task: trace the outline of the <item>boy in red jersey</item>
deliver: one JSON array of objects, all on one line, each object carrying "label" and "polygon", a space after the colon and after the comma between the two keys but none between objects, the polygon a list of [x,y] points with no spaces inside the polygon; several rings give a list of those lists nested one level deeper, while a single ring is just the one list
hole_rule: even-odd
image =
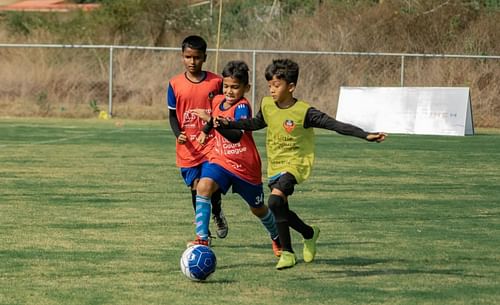
[{"label": "boy in red jersey", "polygon": [[314,159],[314,128],[321,128],[335,131],[340,134],[354,136],[370,141],[380,142],[384,141],[386,134],[378,132],[374,133],[367,132],[358,127],[338,121],[311,106],[307,102],[295,98],[293,94],[298,80],[299,68],[298,64],[288,59],[278,59],[273,61],[266,69],[265,74],[271,96],[263,98],[260,109],[255,118],[236,121],[230,121],[224,118],[216,118],[214,126],[241,130],[257,130],[267,127],[266,140],[266,147],[268,163],[267,172],[271,193],[268,199],[268,205],[275,215],[282,251],[280,258],[276,266],[278,270],[293,267],[296,263],[296,257],[292,247],[290,232],[290,228],[294,229],[304,237],[303,258],[305,262],[312,262],[316,254],[316,244],[320,231],[318,227],[308,225],[293,211],[289,207],[288,198],[293,194],[295,185],[301,183],[309,177]]},{"label": "boy in red jersey", "polygon": [[[212,107],[211,103],[214,96],[222,92],[222,77],[201,69],[207,57],[206,53],[207,45],[203,38],[194,35],[186,37],[182,43],[182,61],[185,68],[185,72],[173,77],[169,82],[167,92],[167,103],[169,111],[169,122],[172,130],[177,139],[176,144],[176,165],[180,168],[181,174],[187,186],[190,187],[193,209],[196,210],[196,187],[202,171],[208,160],[207,156],[214,145],[213,132],[209,135],[206,145],[201,145],[196,141],[204,122],[191,113],[191,109],[205,109],[209,112]],[[214,221],[217,227],[217,235],[220,239],[226,237],[228,230],[227,222],[221,208],[221,192],[216,192],[212,197],[212,212]]]},{"label": "boy in red jersey", "polygon": [[[197,186],[196,227],[196,239],[194,243],[208,245],[208,228],[210,217],[210,198],[219,188],[225,195],[231,186],[232,191],[239,194],[248,204],[253,214],[258,217],[271,236],[274,254],[278,257],[281,253],[274,215],[264,203],[264,196],[262,183],[261,160],[253,138],[251,131],[222,129],[215,132],[215,145],[209,157],[209,163],[206,170],[201,174],[201,178]],[[236,121],[251,117],[251,106],[243,94],[249,90],[248,66],[242,61],[230,61],[224,68],[222,73],[223,79],[223,94],[215,97],[213,103],[212,116]],[[204,143],[212,124],[210,113],[203,109],[198,109],[193,111],[199,117],[208,122],[199,138],[199,142]]]}]

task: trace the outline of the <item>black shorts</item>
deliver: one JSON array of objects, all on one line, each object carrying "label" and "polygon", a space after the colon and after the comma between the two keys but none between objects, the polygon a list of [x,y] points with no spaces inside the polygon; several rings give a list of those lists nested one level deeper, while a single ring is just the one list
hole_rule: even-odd
[{"label": "black shorts", "polygon": [[284,193],[287,197],[288,196],[292,195],[294,191],[294,187],[297,183],[295,177],[291,174],[287,172],[276,177],[276,176],[271,179],[268,184],[270,190],[277,189]]}]

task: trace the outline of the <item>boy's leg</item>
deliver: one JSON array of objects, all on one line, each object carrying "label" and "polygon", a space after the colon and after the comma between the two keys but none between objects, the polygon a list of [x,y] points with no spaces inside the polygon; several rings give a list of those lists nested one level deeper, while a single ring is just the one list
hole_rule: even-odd
[{"label": "boy's leg", "polygon": [[[287,197],[293,194],[295,184],[297,184],[295,177],[289,173],[285,173],[270,181],[269,186],[272,191],[269,201],[269,206],[275,214],[283,250],[285,256],[281,258],[277,266],[278,269],[292,267],[295,263],[295,257],[287,253],[293,253],[289,228],[290,227],[302,234],[304,238],[304,246],[303,253],[305,262],[312,262],[316,253],[316,241],[319,235],[319,228],[310,226],[303,222],[296,213],[289,209]],[[281,260],[285,260],[288,256],[288,262],[284,261],[281,265]]]},{"label": "boy's leg", "polygon": [[[202,169],[202,168],[201,164],[200,166],[181,168],[180,171],[184,181],[189,188],[191,193],[191,198],[193,209],[196,216],[197,204],[197,200],[196,196],[197,194],[196,189]],[[208,230],[209,242],[210,244],[210,238],[211,234]],[[189,246],[193,244],[191,241],[188,245]]]},{"label": "boy's leg", "polygon": [[274,180],[270,181],[269,186],[274,194],[279,195],[284,199],[283,203],[276,201],[278,204],[283,205],[283,213],[287,213],[284,217],[287,221],[289,226],[298,232],[302,235],[304,239],[310,239],[314,236],[314,231],[312,227],[308,225],[303,221],[300,218],[296,213],[289,209],[288,201],[287,198],[293,194],[295,184],[297,184],[295,177],[291,173],[286,173],[281,175]]},{"label": "boy's leg", "polygon": [[[210,190],[211,192],[212,217],[216,226],[216,233],[219,238],[225,238],[228,233],[228,224],[225,216],[222,210],[222,203],[221,198],[223,193],[218,187]],[[222,181],[218,181],[220,176],[219,170],[217,166],[209,162],[205,162],[200,165],[201,170],[200,173],[200,179],[206,178],[210,178],[213,182],[217,182],[217,185],[222,185]],[[228,190],[225,188],[224,193]]]},{"label": "boy's leg", "polygon": [[210,204],[210,198],[202,195],[196,195],[196,206],[195,221],[196,225],[195,232],[196,230],[197,241],[201,244],[208,245],[209,233],[208,229],[209,225],[211,205]]},{"label": "boy's leg", "polygon": [[191,189],[191,196],[193,208],[193,209],[196,213],[196,189],[192,190],[194,189]]},{"label": "boy's leg", "polygon": [[224,171],[221,170],[221,167],[216,164],[206,162],[202,164],[202,168],[200,176],[201,178],[197,188],[198,195],[202,195],[210,197],[212,208],[212,217],[217,228],[217,236],[220,238],[226,238],[228,231],[228,226],[227,221],[221,207],[221,195],[226,193],[230,186],[230,182]]},{"label": "boy's leg", "polygon": [[288,216],[289,226],[302,235],[304,239],[308,239],[312,238],[314,233],[313,228],[302,221],[296,213],[291,210],[288,210]]},{"label": "boy's leg", "polygon": [[274,240],[278,240],[279,236],[275,218],[273,213],[272,213],[270,209],[266,208],[268,207],[264,205],[261,209],[265,212],[264,213],[256,212],[261,215],[258,215],[252,210],[257,217],[258,217],[262,224],[269,234],[271,239]]},{"label": "boy's leg", "polygon": [[280,243],[283,251],[285,251],[293,253],[293,249],[292,246],[288,220],[288,205],[282,197],[278,195],[272,194],[269,196],[268,203],[269,208],[274,215],[278,232]]},{"label": "boy's leg", "polygon": [[218,189],[217,191],[213,193],[211,198],[212,210],[212,215],[218,215],[221,213],[222,209],[221,204],[222,204],[221,199],[221,193]]},{"label": "boy's leg", "polygon": [[268,199],[268,205],[272,212],[273,212],[276,219],[281,245],[284,251],[293,253],[293,251],[290,234],[289,226],[291,226],[289,216],[290,218],[289,207],[286,198],[294,193],[294,187],[297,183],[295,177],[291,174],[285,173],[278,176],[271,178],[268,185],[271,190],[271,194]]},{"label": "boy's leg", "polygon": [[181,168],[180,171],[184,181],[189,188],[191,193],[191,198],[192,202],[193,210],[196,211],[196,187],[199,180],[199,178],[201,171],[201,167],[188,167],[186,168]]},{"label": "boy's leg", "polygon": [[223,212],[221,207],[222,203],[221,200],[222,194],[220,190],[217,190],[217,191],[213,193],[211,198],[212,210],[212,217],[216,226],[216,232],[218,237],[220,238],[224,238],[227,236],[228,232],[228,224],[225,216]]},{"label": "boy's leg", "polygon": [[279,271],[280,270],[293,267],[296,263],[296,257],[293,251],[291,243],[291,239],[288,221],[288,206],[284,199],[280,196],[272,193],[269,197],[269,207],[272,211],[276,218],[276,222],[279,234],[279,237],[282,249],[281,255],[276,267]]},{"label": "boy's leg", "polygon": [[255,185],[245,181],[233,174],[230,174],[231,178],[233,191],[239,194],[249,206],[252,212],[260,221],[269,234],[272,241],[272,246],[274,254],[279,257],[281,254],[281,246],[279,242],[279,236],[274,215],[268,207],[264,203],[264,193],[262,184]]},{"label": "boy's leg", "polygon": [[[196,190],[191,190],[192,199],[192,203],[195,214],[196,216],[197,206],[197,194]],[[212,235],[209,229],[208,230],[209,241],[211,239]],[[210,244],[210,241],[209,242]]]},{"label": "boy's leg", "polygon": [[291,227],[298,232],[302,234],[303,238],[304,247],[303,248],[303,258],[305,262],[312,262],[316,254],[316,242],[319,236],[320,230],[317,226],[310,226],[303,222],[294,211],[289,210],[288,218],[290,227]]},{"label": "boy's leg", "polygon": [[251,210],[254,215],[258,217],[262,224],[269,234],[272,241],[272,246],[273,252],[275,256],[280,257],[281,255],[282,249],[280,241],[277,227],[274,215],[271,211],[266,205],[261,205],[263,206],[259,208],[255,208],[251,207]]},{"label": "boy's leg", "polygon": [[200,180],[197,184],[196,206],[195,219],[196,229],[195,227],[196,236],[196,240],[193,244],[200,244],[209,245],[209,226],[211,210],[211,197],[214,192],[219,188],[215,181],[209,178],[204,177],[200,179]]}]

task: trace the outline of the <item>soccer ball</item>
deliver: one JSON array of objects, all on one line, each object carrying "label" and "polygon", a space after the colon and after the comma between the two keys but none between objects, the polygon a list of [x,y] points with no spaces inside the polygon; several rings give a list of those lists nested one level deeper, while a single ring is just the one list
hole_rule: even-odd
[{"label": "soccer ball", "polygon": [[191,280],[196,281],[202,281],[207,279],[211,274],[215,272],[216,266],[216,258],[215,254],[210,247],[201,245],[196,245],[186,249],[183,253],[180,260],[180,267],[182,272],[185,276]]}]

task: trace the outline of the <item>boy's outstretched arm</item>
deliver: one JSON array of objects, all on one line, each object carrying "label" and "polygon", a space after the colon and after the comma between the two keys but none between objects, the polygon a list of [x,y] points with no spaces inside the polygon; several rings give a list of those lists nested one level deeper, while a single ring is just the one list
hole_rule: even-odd
[{"label": "boy's outstretched arm", "polygon": [[368,141],[372,141],[381,142],[385,139],[386,135],[385,133],[371,133],[367,132],[360,128],[351,124],[341,122],[331,117],[325,113],[313,107],[310,107],[307,112],[304,124],[304,128],[314,127],[317,128],[321,128],[331,130],[343,135],[348,135],[357,137],[362,138]]},{"label": "boy's outstretched arm", "polygon": [[220,117],[215,118],[214,122],[214,126],[215,126],[221,129],[233,129],[248,130],[250,131],[262,129],[268,126],[264,119],[261,110],[259,110],[255,117],[250,119],[241,119],[237,121],[230,121],[224,118]]}]

